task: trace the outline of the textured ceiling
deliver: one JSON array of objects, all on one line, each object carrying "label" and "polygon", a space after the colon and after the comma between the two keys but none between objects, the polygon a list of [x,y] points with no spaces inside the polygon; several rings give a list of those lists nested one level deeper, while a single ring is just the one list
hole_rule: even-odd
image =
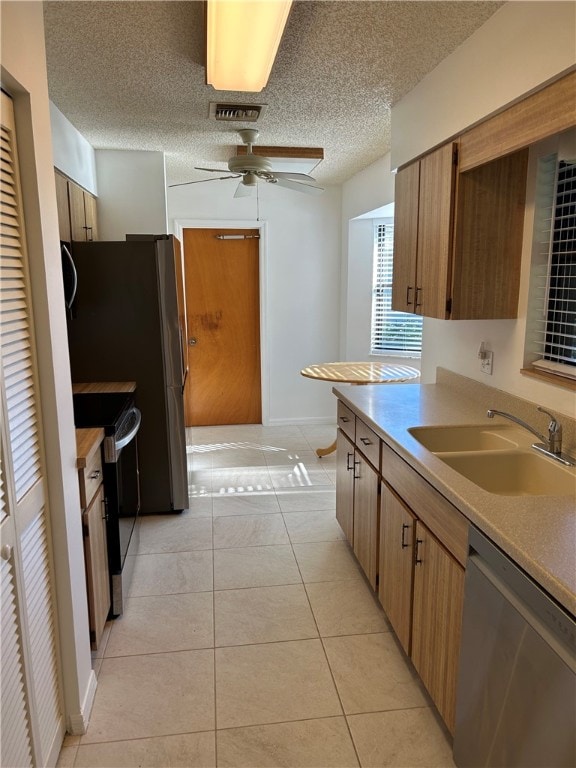
[{"label": "textured ceiling", "polygon": [[204,7],[200,0],[120,2],[66,0],[45,3],[45,24],[50,98],[95,148],[149,150],[166,152],[168,184],[204,178],[193,166],[224,167],[239,140],[234,129],[248,124],[215,123],[209,116],[209,102],[264,103],[267,107],[256,126],[260,131],[259,143],[267,145],[324,147],[326,157],[313,174],[323,185],[340,183],[388,152],[390,141],[390,108],[502,6],[501,2],[350,0],[302,0],[294,3],[267,88],[258,94],[216,91],[204,81]]}]

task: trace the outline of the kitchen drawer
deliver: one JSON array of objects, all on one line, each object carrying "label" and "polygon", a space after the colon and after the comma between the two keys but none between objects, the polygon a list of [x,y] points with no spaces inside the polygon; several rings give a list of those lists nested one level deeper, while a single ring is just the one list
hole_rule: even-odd
[{"label": "kitchen drawer", "polygon": [[353,441],[355,440],[355,415],[351,410],[340,401],[338,401],[337,408],[337,423],[339,428]]},{"label": "kitchen drawer", "polygon": [[355,442],[357,447],[377,470],[380,471],[380,439],[374,431],[357,418],[356,421],[356,437]]},{"label": "kitchen drawer", "polygon": [[98,490],[103,478],[101,452],[99,444],[91,455],[87,456],[86,467],[79,469],[79,479],[81,506],[83,510],[87,509],[94,495]]}]

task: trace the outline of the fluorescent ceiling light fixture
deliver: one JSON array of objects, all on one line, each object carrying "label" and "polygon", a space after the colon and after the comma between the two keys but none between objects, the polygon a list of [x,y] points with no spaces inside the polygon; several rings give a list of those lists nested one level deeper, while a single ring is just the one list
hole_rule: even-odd
[{"label": "fluorescent ceiling light fixture", "polygon": [[207,82],[217,90],[259,92],[264,88],[268,80],[293,0],[207,0]]}]

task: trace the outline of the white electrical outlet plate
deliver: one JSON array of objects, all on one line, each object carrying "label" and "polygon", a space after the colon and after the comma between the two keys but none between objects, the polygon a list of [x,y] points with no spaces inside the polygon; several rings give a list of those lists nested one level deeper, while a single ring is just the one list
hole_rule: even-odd
[{"label": "white electrical outlet plate", "polygon": [[481,371],[488,375],[492,375],[493,363],[493,352],[489,351],[485,351],[483,359],[481,359]]}]

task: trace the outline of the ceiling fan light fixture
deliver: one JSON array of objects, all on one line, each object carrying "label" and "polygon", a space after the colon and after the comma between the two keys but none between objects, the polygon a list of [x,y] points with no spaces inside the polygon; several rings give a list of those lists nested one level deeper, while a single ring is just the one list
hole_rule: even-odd
[{"label": "ceiling fan light fixture", "polygon": [[293,0],[207,0],[207,46],[206,81],[217,90],[260,92],[267,83]]}]

